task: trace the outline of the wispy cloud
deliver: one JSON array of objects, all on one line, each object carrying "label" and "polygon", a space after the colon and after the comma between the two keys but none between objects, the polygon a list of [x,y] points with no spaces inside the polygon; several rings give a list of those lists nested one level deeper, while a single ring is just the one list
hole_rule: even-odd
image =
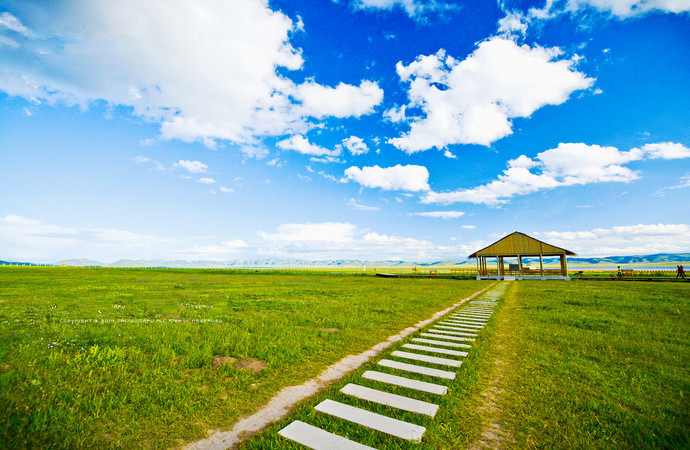
[{"label": "wispy cloud", "polygon": [[347,205],[355,209],[363,211],[379,211],[380,209],[379,207],[369,206],[364,205],[357,202],[356,202],[354,198],[351,198],[347,203]]},{"label": "wispy cloud", "polygon": [[420,212],[408,213],[407,216],[417,216],[434,218],[447,219],[459,218],[465,215],[465,212],[457,211],[434,211],[432,212]]}]

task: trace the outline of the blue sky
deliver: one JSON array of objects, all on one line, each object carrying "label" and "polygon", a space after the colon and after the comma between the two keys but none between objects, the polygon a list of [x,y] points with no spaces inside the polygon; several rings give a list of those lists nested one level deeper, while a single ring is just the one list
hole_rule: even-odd
[{"label": "blue sky", "polygon": [[379,0],[301,1],[224,0],[70,1],[44,2],[0,0],[0,259],[53,262],[72,257],[111,262],[121,258],[209,260],[272,258],[435,261],[459,260],[515,229],[586,256],[690,252],[690,0],[466,1]]}]

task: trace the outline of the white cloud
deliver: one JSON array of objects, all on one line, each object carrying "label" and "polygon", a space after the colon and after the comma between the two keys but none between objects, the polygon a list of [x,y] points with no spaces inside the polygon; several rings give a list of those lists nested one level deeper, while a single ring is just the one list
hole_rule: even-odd
[{"label": "white cloud", "polygon": [[659,143],[646,144],[639,150],[645,153],[649,159],[679,159],[690,158],[690,149],[679,143],[665,142]]},{"label": "white cloud", "polygon": [[321,242],[333,242],[340,243],[352,241],[356,226],[352,224],[339,222],[324,222],[326,223],[290,224],[284,224],[279,227],[277,233],[272,234],[259,231],[258,235],[266,240],[272,241],[295,242],[306,242],[310,241]]},{"label": "white cloud", "polygon": [[444,152],[444,156],[450,159],[455,159],[457,158],[453,153],[448,150],[445,150]]},{"label": "white cloud", "polygon": [[221,192],[228,193],[232,193],[235,191],[231,188],[228,188],[224,186],[222,186],[219,188]]},{"label": "white cloud", "polygon": [[594,80],[573,69],[576,59],[557,59],[563,52],[558,48],[549,48],[521,46],[509,39],[494,37],[480,43],[477,49],[463,61],[458,61],[441,50],[434,55],[420,56],[413,62],[406,66],[400,61],[395,68],[401,80],[409,83],[409,107],[421,108],[424,116],[411,119],[409,132],[388,142],[409,153],[425,150],[435,147],[441,149],[450,144],[474,144],[487,145],[512,133],[512,118],[529,116],[538,109],[546,105],[557,105],[566,101],[572,92],[590,87]]},{"label": "white cloud", "polygon": [[379,211],[380,209],[379,207],[367,206],[356,202],[354,198],[351,198],[347,203],[347,205],[355,209],[363,211]]},{"label": "white cloud", "polygon": [[591,8],[608,13],[621,19],[643,15],[652,12],[657,11],[669,13],[681,13],[690,11],[690,3],[685,0],[568,0],[566,11],[573,12],[586,8]]},{"label": "white cloud", "polygon": [[385,119],[393,123],[402,122],[406,120],[406,105],[403,105],[399,107],[396,106],[385,111],[384,111],[383,115]]},{"label": "white cloud", "polygon": [[330,150],[311,143],[302,135],[296,135],[278,142],[277,146],[282,149],[287,150],[294,150],[302,154],[318,156],[337,156],[341,153],[339,149]]},{"label": "white cloud", "polygon": [[349,150],[352,155],[359,155],[366,154],[369,150],[366,144],[361,138],[355,136],[351,136],[343,140],[343,145]]},{"label": "white cloud", "polygon": [[0,16],[0,28],[7,28],[7,29],[18,33],[28,37],[32,37],[33,33],[25,26],[22,23],[18,18],[8,12],[3,12]]},{"label": "white cloud", "polygon": [[216,180],[212,178],[203,177],[203,178],[198,179],[197,182],[204,184],[212,184],[216,183]]},{"label": "white cloud", "polygon": [[15,215],[0,216],[0,244],[3,259],[38,262],[54,262],[70,258],[86,258],[100,260],[108,258],[105,262],[111,262],[116,259],[157,256],[156,246],[169,245],[171,241],[155,237],[109,228],[89,228],[79,229],[47,224],[37,220]]},{"label": "white cloud", "polygon": [[534,233],[539,238],[575,252],[580,256],[610,256],[625,255],[686,252],[690,250],[690,224],[638,224],[626,226],[615,226],[611,228],[599,228],[591,230],[577,231]]},{"label": "white cloud", "polygon": [[512,11],[507,13],[505,17],[501,18],[498,23],[499,26],[498,33],[502,35],[509,36],[517,35],[518,36],[524,36],[526,35],[529,23],[529,19],[519,11]]},{"label": "white cloud", "polygon": [[[443,193],[430,192],[422,199],[423,203],[444,203],[463,202],[480,203],[491,205],[505,203],[513,196],[526,194],[540,190],[570,185],[604,182],[628,182],[638,178],[638,173],[620,165],[628,162],[643,159],[643,152],[636,149],[625,152],[612,147],[574,143],[565,144],[561,143],[557,148],[538,153],[534,161],[524,155],[508,162],[508,167],[496,180],[484,185],[469,189],[461,189],[456,191]],[[529,169],[536,169],[542,173],[535,173]]]},{"label": "white cloud", "polygon": [[432,212],[424,212],[408,213],[407,216],[418,216],[434,218],[449,219],[462,217],[466,212],[454,211],[434,211]]},{"label": "white cloud", "polygon": [[251,158],[262,159],[269,155],[270,152],[264,147],[260,145],[242,145],[239,149],[246,157]]},{"label": "white cloud", "polygon": [[207,165],[199,161],[180,160],[179,162],[174,165],[177,167],[181,167],[194,174],[203,173],[208,169]]},{"label": "white cloud", "polygon": [[[527,25],[533,20],[542,21],[550,20],[565,14],[571,14],[577,19],[581,19],[584,13],[595,11],[607,16],[621,20],[633,17],[638,17],[655,12],[680,14],[690,12],[690,4],[685,0],[547,0],[542,8],[531,7],[525,15],[515,11],[507,13],[506,24],[510,21],[509,16],[520,16]],[[611,50],[605,49],[605,53]]]},{"label": "white cloud", "polygon": [[462,225],[462,228],[467,229],[474,229],[477,227],[473,225]]},{"label": "white cloud", "polygon": [[156,167],[157,169],[162,171],[166,170],[165,166],[158,161],[147,157],[141,156],[134,156],[133,161],[140,164],[149,163],[153,163]]},{"label": "white cloud", "polygon": [[[449,249],[436,246],[429,241],[388,235],[361,229],[351,223],[328,222],[324,223],[294,224],[282,224],[275,233],[258,232],[259,236],[264,240],[264,245],[260,246],[259,252],[273,257],[292,258],[302,258],[314,260],[322,259],[405,260],[427,260],[436,259],[443,252],[451,253]],[[453,249],[456,258],[466,255],[468,251]]]},{"label": "white cloud", "polygon": [[310,118],[359,116],[369,113],[381,101],[383,93],[375,82],[362,81],[359,86],[340,84],[334,88],[319,85],[311,81],[298,86],[279,72],[299,70],[304,62],[300,51],[290,44],[291,33],[299,31],[301,24],[270,8],[266,0],[210,0],[191,2],[177,0],[121,1],[96,0],[85,2],[45,2],[34,4],[34,14],[23,18],[26,25],[9,13],[0,15],[0,33],[20,32],[26,36],[0,66],[0,90],[12,95],[85,107],[99,100],[132,108],[133,114],[160,123],[161,138],[199,141],[212,148],[221,140],[253,146],[261,136],[303,133],[311,127]]},{"label": "white cloud", "polygon": [[325,156],[323,157],[312,157],[310,158],[310,162],[329,163],[344,163],[344,161],[336,157],[330,156]]},{"label": "white cloud", "polygon": [[354,8],[368,10],[391,10],[395,8],[400,8],[406,12],[409,17],[417,19],[421,18],[422,16],[431,12],[441,12],[459,8],[455,4],[434,0],[354,0],[352,3]]},{"label": "white cloud", "polygon": [[342,83],[334,88],[317,84],[312,81],[297,86],[297,96],[302,102],[302,111],[307,115],[319,118],[330,116],[342,118],[352,116],[356,117],[373,112],[375,107],[383,101],[383,92],[375,82],[363,81],[358,87]]},{"label": "white cloud", "polygon": [[377,165],[370,167],[366,167],[360,168],[353,166],[345,170],[345,178],[356,182],[365,187],[372,188],[380,188],[384,190],[399,190],[416,192],[429,190],[428,180],[429,176],[428,170],[424,166],[412,165],[403,166],[399,165],[387,168],[382,168]]},{"label": "white cloud", "polygon": [[247,243],[239,239],[223,242],[219,245],[202,245],[175,252],[175,256],[179,258],[202,260],[222,261],[234,258],[240,250],[248,247]]}]

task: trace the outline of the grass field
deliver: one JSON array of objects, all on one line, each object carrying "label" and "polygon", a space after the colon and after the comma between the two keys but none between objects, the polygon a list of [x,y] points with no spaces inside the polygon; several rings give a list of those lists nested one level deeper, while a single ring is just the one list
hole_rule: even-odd
[{"label": "grass field", "polygon": [[514,283],[501,314],[496,347],[491,350],[489,357],[502,359],[502,373],[497,388],[505,392],[502,419],[519,447],[618,448],[688,448],[690,444],[690,321],[690,286],[685,283],[615,283],[579,281],[569,283],[553,284],[534,282]]},{"label": "grass field", "polygon": [[203,438],[209,429],[228,429],[238,418],[253,413],[283,386],[302,383],[346,355],[358,353],[488,285],[474,281],[422,279],[384,279],[368,276],[299,275],[294,273],[238,271],[5,267],[0,269],[0,439],[1,447],[139,447],[143,446],[168,447]]},{"label": "grass field", "polygon": [[[449,395],[442,398],[400,389],[400,394],[439,404],[439,414],[432,419],[354,399],[338,392],[341,387],[351,382],[374,388],[381,387],[360,377],[364,370],[384,370],[373,361],[326,391],[307,401],[289,417],[271,426],[241,445],[251,449],[300,447],[276,435],[277,431],[293,420],[300,420],[376,448],[479,448],[480,442],[489,447],[540,448],[688,448],[690,444],[690,417],[688,398],[690,390],[690,326],[686,320],[690,311],[690,290],[687,284],[648,283],[567,282],[520,281],[510,283],[502,303],[471,349],[455,381],[448,382]],[[330,419],[312,408],[326,398],[357,406],[425,426],[427,430],[421,444],[413,444],[339,420]]]},{"label": "grass field", "polygon": [[[254,412],[284,386],[302,383],[345,355],[358,353],[488,285],[484,282],[435,279],[383,279],[369,276],[240,271],[4,267],[0,271],[0,447],[170,447],[203,438],[208,429],[228,429],[238,419]],[[577,280],[571,282],[511,281],[501,304],[463,364],[435,419],[423,422],[428,429],[420,448],[463,448],[477,443],[489,428],[494,442],[516,447],[637,448],[688,448],[690,444],[690,417],[688,397],[690,389],[690,283],[639,283]],[[319,418],[312,406],[326,397],[346,401],[337,391],[371,366],[371,362],[295,409],[294,416],[274,425],[242,444],[249,448],[281,448],[288,443],[275,432],[296,417],[375,446],[416,447],[340,422]]]}]

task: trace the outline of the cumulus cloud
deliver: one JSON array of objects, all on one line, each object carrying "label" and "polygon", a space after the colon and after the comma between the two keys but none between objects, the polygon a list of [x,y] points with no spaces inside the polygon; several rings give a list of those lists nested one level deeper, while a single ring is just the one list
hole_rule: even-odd
[{"label": "cumulus cloud", "polygon": [[177,167],[181,167],[194,174],[203,173],[208,169],[207,165],[199,161],[180,160],[179,162],[174,165]]},{"label": "cumulus cloud", "polygon": [[454,211],[434,211],[432,212],[422,212],[408,213],[407,216],[417,216],[434,218],[449,219],[462,217],[466,212]]},{"label": "cumulus cloud", "polygon": [[395,68],[401,80],[409,84],[408,96],[409,100],[408,108],[421,108],[423,116],[410,119],[410,131],[400,137],[387,141],[396,147],[409,153],[456,144],[474,144],[487,145],[512,133],[511,118],[528,117],[536,110],[546,105],[557,105],[566,101],[572,92],[590,87],[594,81],[573,68],[577,58],[557,59],[563,54],[559,48],[530,47],[526,45],[519,46],[511,39],[494,37],[479,44],[478,48],[463,61],[458,61],[441,50],[432,55],[420,56],[407,66],[400,61]]},{"label": "cumulus cloud", "polygon": [[690,158],[690,149],[679,143],[664,142],[662,143],[658,143],[646,144],[638,150],[642,152],[650,159],[679,159]]},{"label": "cumulus cloud", "polygon": [[352,155],[360,155],[365,154],[369,151],[368,147],[361,138],[355,136],[351,136],[343,140],[343,145],[349,150]]},{"label": "cumulus cloud", "polygon": [[383,190],[398,190],[415,192],[422,191],[427,191],[430,189],[428,183],[429,173],[425,166],[411,165],[402,166],[402,164],[387,168],[382,168],[377,165],[370,167],[364,167],[360,168],[353,166],[345,170],[345,179],[354,181],[365,187],[372,188],[379,188]]},{"label": "cumulus cloud", "polygon": [[311,118],[359,116],[369,113],[381,101],[383,93],[376,83],[364,80],[357,86],[340,83],[334,89],[311,81],[298,85],[280,73],[285,70],[292,71],[302,68],[303,56],[290,42],[291,33],[299,32],[300,25],[282,13],[271,9],[266,0],[208,0],[193,2],[160,0],[76,1],[67,2],[44,2],[33,5],[35,14],[18,17],[6,12],[0,16],[0,36],[9,37],[8,33],[22,33],[26,39],[17,40],[18,48],[4,55],[0,69],[0,90],[12,95],[54,103],[87,106],[96,100],[132,108],[133,114],[160,123],[161,138],[201,142],[210,147],[216,146],[215,140],[224,140],[243,145],[255,145],[258,137],[306,132],[312,125]]},{"label": "cumulus cloud", "polygon": [[329,156],[334,157],[339,155],[341,153],[339,149],[330,150],[311,143],[303,135],[295,135],[287,139],[278,142],[277,146],[284,150],[293,150],[303,154],[317,156]]},{"label": "cumulus cloud", "polygon": [[575,252],[580,256],[608,256],[687,252],[690,247],[690,224],[639,224],[580,231],[553,231],[533,234],[555,245],[567,248]]},{"label": "cumulus cloud", "polygon": [[508,168],[492,182],[473,188],[441,193],[431,191],[421,200],[425,203],[441,203],[468,202],[495,205],[507,202],[509,198],[555,187],[604,182],[629,182],[639,178],[639,173],[622,165],[633,161],[662,158],[667,159],[690,158],[690,151],[680,144],[668,143],[648,144],[640,148],[634,148],[628,151],[621,151],[614,147],[605,147],[580,143],[560,143],[557,148],[538,153],[533,160],[524,155],[508,162]]},{"label": "cumulus cloud", "polygon": [[212,178],[204,177],[199,179],[196,181],[202,184],[212,184],[216,183],[216,180]]},{"label": "cumulus cloud", "polygon": [[298,86],[296,95],[302,102],[302,112],[307,115],[319,118],[330,116],[341,118],[352,116],[356,117],[373,112],[375,106],[381,103],[383,96],[383,90],[378,87],[377,82],[363,81],[358,87],[341,83],[335,88],[324,86],[310,81]]},{"label": "cumulus cloud", "polygon": [[525,15],[518,11],[512,11],[507,13],[505,17],[501,18],[498,23],[499,26],[498,33],[505,36],[524,36],[526,35],[529,23],[529,19]]}]

